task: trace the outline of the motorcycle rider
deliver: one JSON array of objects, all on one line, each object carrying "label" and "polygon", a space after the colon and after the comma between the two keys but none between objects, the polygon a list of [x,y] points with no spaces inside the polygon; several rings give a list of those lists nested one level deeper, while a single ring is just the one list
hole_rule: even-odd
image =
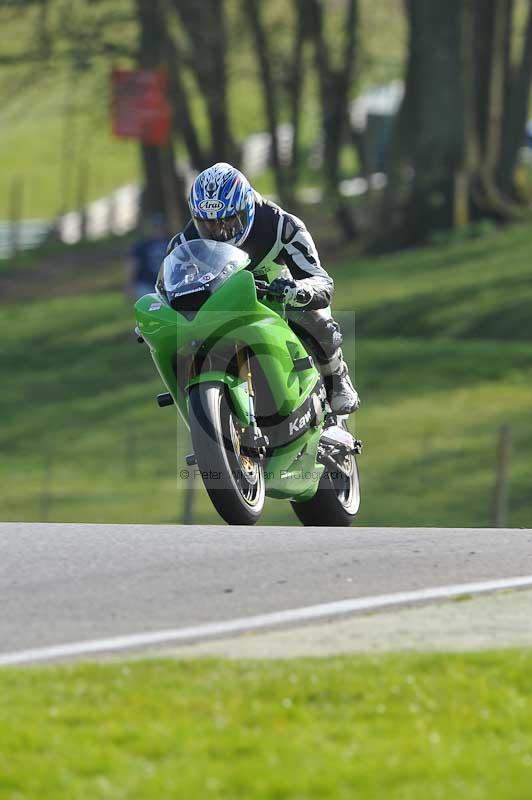
[{"label": "motorcycle rider", "polygon": [[341,349],[342,337],[338,323],[333,319],[330,308],[334,286],[333,281],[322,266],[313,239],[302,221],[256,192],[242,173],[228,163],[217,163],[198,174],[192,186],[189,197],[191,219],[183,230],[172,238],[168,247],[168,253],[182,243],[199,238],[225,242],[245,250],[250,258],[249,268],[257,279],[270,281],[272,264],[278,265],[278,275],[271,280],[270,289],[283,297],[287,307],[287,317],[290,324],[308,344],[326,384],[329,403],[333,412],[339,414],[350,414],[359,407],[359,397],[351,382]]}]

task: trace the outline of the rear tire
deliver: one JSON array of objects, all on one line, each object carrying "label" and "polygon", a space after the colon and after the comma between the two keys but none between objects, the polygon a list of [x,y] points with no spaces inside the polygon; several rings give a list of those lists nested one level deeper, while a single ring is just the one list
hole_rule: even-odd
[{"label": "rear tire", "polygon": [[351,525],[359,509],[360,503],[360,494],[358,472],[355,454],[347,455],[344,465],[350,472],[349,477],[344,475],[340,470],[333,472],[326,470],[321,477],[316,494],[309,500],[305,502],[291,501],[292,508],[299,520],[306,526],[347,527]]},{"label": "rear tire", "polygon": [[225,522],[235,525],[252,525],[257,522],[263,510],[265,499],[265,488],[263,467],[260,462],[239,454],[238,424],[227,400],[224,385],[217,383],[200,383],[191,388],[189,394],[189,411],[191,436],[198,469],[213,505]]}]

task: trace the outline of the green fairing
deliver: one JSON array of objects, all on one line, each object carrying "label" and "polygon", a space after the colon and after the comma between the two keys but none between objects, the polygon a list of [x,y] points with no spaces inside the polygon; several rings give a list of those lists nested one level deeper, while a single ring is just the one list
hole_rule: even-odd
[{"label": "green fairing", "polygon": [[[320,376],[314,365],[302,371],[295,370],[294,360],[305,358],[308,353],[281,315],[283,307],[273,302],[260,302],[257,298],[253,274],[246,270],[237,272],[218,288],[190,320],[170,307],[155,293],[141,298],[135,305],[138,328],[149,349],[159,374],[172,396],[184,420],[188,425],[187,390],[193,383],[216,382],[226,384],[232,408],[244,427],[250,423],[247,383],[243,380],[219,370],[202,370],[199,375],[188,379],[184,387],[179,386],[174,369],[175,358],[195,356],[200,349],[215,353],[217,347],[238,343],[246,346],[255,355],[268,382],[276,413],[285,417],[298,409],[311,394]],[[321,430],[320,426],[310,428],[290,444],[277,448],[264,464],[267,495],[279,498],[309,499],[315,493],[324,468],[315,462]]]},{"label": "green fairing", "polygon": [[300,501],[309,499],[315,494],[317,484],[324,470],[323,464],[316,464],[315,457],[322,427],[312,429],[305,435],[285,447],[277,449],[271,457],[265,463],[265,471],[267,495],[273,497],[281,499],[288,497],[295,498]]},{"label": "green fairing", "polygon": [[225,384],[228,388],[232,403],[232,407],[241,423],[245,426],[250,424],[249,404],[249,394],[247,381],[235,377],[219,371],[209,371],[191,379],[187,385],[187,389],[196,384],[208,382],[220,382]]}]

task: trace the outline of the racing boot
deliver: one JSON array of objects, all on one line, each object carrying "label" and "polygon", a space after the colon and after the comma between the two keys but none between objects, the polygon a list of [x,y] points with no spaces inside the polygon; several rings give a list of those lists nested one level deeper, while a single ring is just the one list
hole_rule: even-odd
[{"label": "racing boot", "polygon": [[332,387],[329,399],[329,404],[333,413],[340,415],[347,415],[352,413],[358,409],[360,404],[360,400],[357,392],[354,387],[348,374],[347,368],[344,362],[344,369],[340,374],[332,375]]},{"label": "racing boot", "polygon": [[328,363],[320,365],[320,370],[325,379],[327,389],[328,401],[332,412],[339,415],[347,415],[352,413],[357,410],[360,404],[359,396],[352,383],[348,373],[348,369],[343,357],[342,351],[340,349]]}]

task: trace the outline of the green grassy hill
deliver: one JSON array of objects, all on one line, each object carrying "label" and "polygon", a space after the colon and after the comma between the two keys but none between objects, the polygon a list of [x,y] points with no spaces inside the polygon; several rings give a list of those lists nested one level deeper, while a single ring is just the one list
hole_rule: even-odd
[{"label": "green grassy hill", "polygon": [[[532,511],[530,448],[532,444],[530,322],[522,311],[532,287],[532,238],[524,227],[478,239],[371,260],[353,258],[330,265],[337,284],[335,306],[349,331],[354,317],[357,337],[345,346],[364,404],[353,423],[366,448],[360,462],[363,496],[360,525],[491,525],[498,428],[511,423],[513,440],[509,525],[530,526]],[[152,397],[162,388],[145,348],[134,342],[132,308],[122,291],[124,243],[76,248],[35,258],[28,256],[0,272],[0,289],[5,299],[0,315],[5,382],[0,400],[1,497],[0,518],[7,520],[40,520],[118,522],[180,522],[183,502],[177,477],[190,444],[172,409],[159,410]],[[296,522],[287,503],[269,501],[264,522]],[[218,522],[202,489],[197,484],[196,520]]]},{"label": "green grassy hill", "polygon": [[344,306],[354,300],[358,334],[367,337],[387,337],[391,334],[412,337],[439,337],[517,340],[532,340],[532,318],[530,311],[532,296],[531,262],[532,256],[532,236],[529,228],[524,226],[496,234],[488,231],[478,239],[427,248],[422,251],[405,251],[382,259],[374,258],[357,262],[355,272],[348,263],[340,274],[352,272],[351,291],[339,293],[336,301]]}]

